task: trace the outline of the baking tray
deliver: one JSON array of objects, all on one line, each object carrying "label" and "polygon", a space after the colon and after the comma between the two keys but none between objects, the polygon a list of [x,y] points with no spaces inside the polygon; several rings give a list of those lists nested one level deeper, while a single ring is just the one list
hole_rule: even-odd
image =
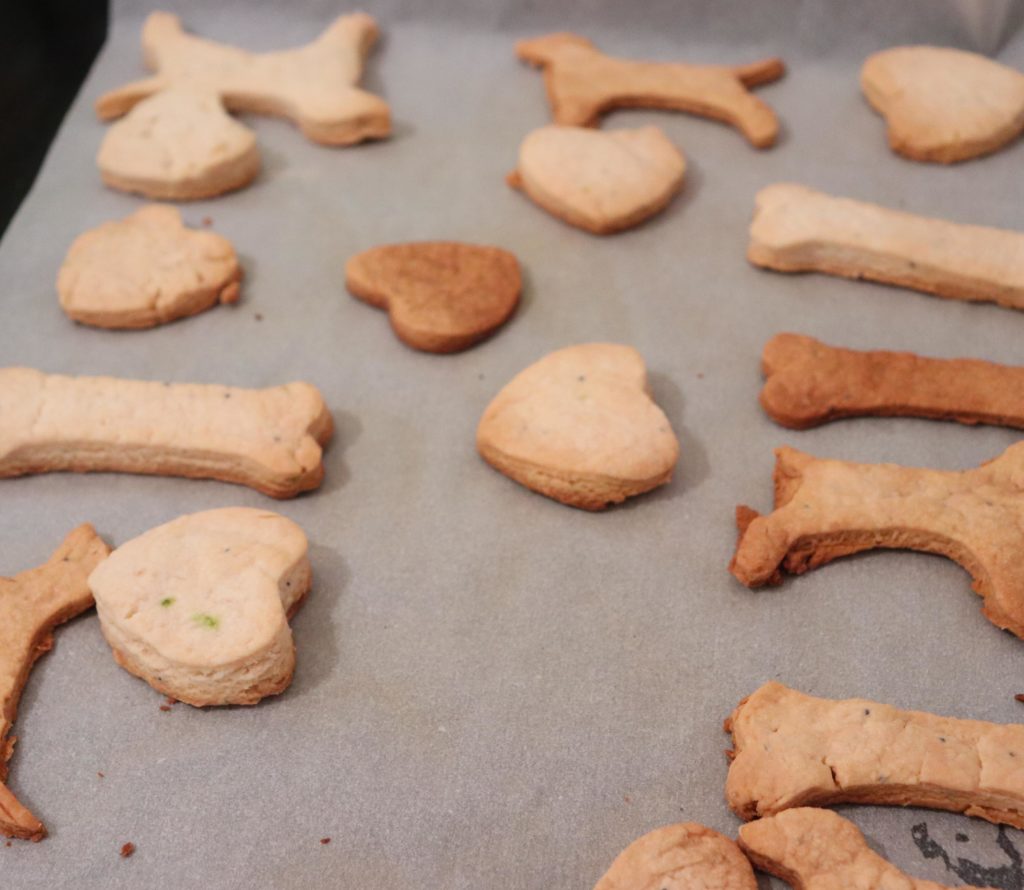
[{"label": "baking tray", "polygon": [[[58,631],[56,650],[37,664],[23,698],[9,784],[51,830],[45,843],[0,845],[0,887],[104,887],[589,888],[626,843],[662,823],[693,819],[735,836],[737,822],[724,803],[723,719],[742,697],[773,677],[814,695],[868,697],[905,707],[1002,722],[1020,719],[1024,646],[983,619],[965,572],[943,558],[891,551],[846,559],[768,591],[749,592],[728,575],[736,503],[770,507],[773,447],[787,443],[821,456],[959,469],[998,455],[1018,433],[914,420],[851,420],[800,433],[775,427],[757,406],[760,347],[776,331],[800,331],[837,344],[1021,363],[1024,314],[819,276],[780,276],[751,268],[743,258],[755,191],[782,179],[959,221],[1022,229],[1022,142],[988,158],[950,168],[908,162],[888,152],[880,121],[858,92],[859,65],[868,52],[906,41],[973,46],[952,5],[918,2],[490,3],[370,3],[386,36],[369,63],[367,86],[392,102],[396,133],[390,141],[337,151],[311,145],[287,122],[253,118],[266,168],[250,189],[183,208],[194,226],[206,217],[238,246],[247,274],[241,303],[148,332],[106,332],[75,326],[59,311],[53,282],[68,244],[84,229],[134,211],[142,201],[103,188],[93,160],[104,131],[90,107],[100,92],[143,75],[138,37],[148,3],[115,3],[111,36],[55,141],[40,177],[0,245],[0,356],[45,371],[262,386],[303,378],[321,387],[338,423],[321,490],[286,503],[217,482],[107,475],[51,475],[0,482],[2,573],[38,565],[77,522],[90,521],[115,545],[182,513],[230,505],[270,507],[298,521],[309,534],[316,586],[293,624],[300,662],[290,690],[253,708],[160,711],[162,697],[115,665],[92,613]],[[685,191],[662,215],[634,231],[601,240],[557,222],[503,184],[524,134],[550,119],[540,75],[515,60],[514,39],[553,30],[577,30],[617,55],[737,63],[780,53],[791,68],[785,80],[758,90],[784,121],[780,145],[759,153],[728,127],[681,114],[635,111],[610,114],[605,127],[660,125],[689,161]],[[598,516],[532,494],[486,466],[474,452],[474,426],[489,400],[519,369],[557,347],[598,339],[634,344],[648,361],[654,393],[681,438],[682,458],[672,485]],[[515,318],[491,340],[458,356],[427,356],[400,345],[382,314],[346,296],[342,267],[348,255],[377,244],[431,237],[494,243],[516,252],[525,270],[525,298]],[[920,824],[949,857],[999,868],[1001,887],[1021,887],[1022,874],[988,823],[933,811],[845,807],[883,855],[914,875],[957,884],[941,855],[926,859],[912,834]],[[343,8],[298,0],[291,3],[168,3],[194,32],[256,50],[309,41]],[[1024,68],[1024,32],[1007,36],[998,58]],[[127,840],[138,848],[131,860],[117,854]]]}]

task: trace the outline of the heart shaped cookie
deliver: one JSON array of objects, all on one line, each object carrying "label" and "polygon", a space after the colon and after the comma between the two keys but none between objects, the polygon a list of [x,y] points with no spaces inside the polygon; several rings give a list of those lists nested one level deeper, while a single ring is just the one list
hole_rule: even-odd
[{"label": "heart shaped cookie", "polygon": [[512,254],[499,248],[452,242],[421,242],[380,246],[355,255],[346,263],[346,285],[354,296],[376,307],[387,309],[394,331],[403,342],[417,349],[438,353],[448,353],[464,349],[486,337],[507,320],[518,303],[521,281],[518,263]]},{"label": "heart shaped cookie", "polygon": [[662,210],[682,186],[686,164],[683,156],[659,128],[651,126],[627,130],[602,131],[572,126],[548,125],[531,132],[521,145],[517,170],[508,177],[509,184],[524,191],[535,203],[565,222],[596,234],[611,234],[634,226]]},{"label": "heart shaped cookie", "polygon": [[187,515],[153,529],[121,546],[88,577],[103,631],[118,663],[162,693],[195,706],[255,703],[265,696],[280,693],[290,684],[295,664],[295,649],[288,620],[312,585],[305,533],[294,522],[271,511],[245,508],[225,508]]},{"label": "heart shaped cookie", "polygon": [[943,163],[954,163],[994,152],[1014,139],[1024,130],[1024,74],[977,54],[960,50],[927,46],[906,46],[889,49],[872,55],[865,61],[861,74],[862,89],[871,105],[887,119],[889,143],[894,151],[915,160]]},{"label": "heart shaped cookie", "polygon": [[109,222],[83,233],[73,243],[58,274],[57,286],[61,307],[69,317],[84,324],[113,329],[147,328],[204,311],[218,303],[230,303],[238,300],[242,271],[232,245],[227,239],[213,233],[185,228],[179,210],[168,205],[148,205],[125,219]]},{"label": "heart shaped cookie", "polygon": [[554,352],[524,370],[502,389],[485,411],[477,430],[477,447],[482,457],[499,471],[527,487],[563,503],[596,511],[669,482],[679,455],[679,444],[665,415],[649,396],[644,362],[638,351],[623,345],[596,343],[569,347]]},{"label": "heart shaped cookie", "polygon": [[245,186],[254,179],[260,169],[260,157],[253,132],[228,115],[215,93],[184,88],[169,88],[140,101],[126,116],[111,127],[102,143],[97,160],[104,183],[111,187],[156,199],[181,200],[208,198]]}]

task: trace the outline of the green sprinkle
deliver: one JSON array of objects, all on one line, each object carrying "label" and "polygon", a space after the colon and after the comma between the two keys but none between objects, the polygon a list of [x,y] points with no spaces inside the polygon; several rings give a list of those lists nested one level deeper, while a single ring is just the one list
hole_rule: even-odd
[{"label": "green sprinkle", "polygon": [[172,597],[166,597],[160,601],[160,605],[165,608],[170,607],[176,600]]},{"label": "green sprinkle", "polygon": [[219,625],[219,619],[212,615],[205,613],[197,613],[192,616],[193,621],[200,626],[210,629],[216,629]]}]

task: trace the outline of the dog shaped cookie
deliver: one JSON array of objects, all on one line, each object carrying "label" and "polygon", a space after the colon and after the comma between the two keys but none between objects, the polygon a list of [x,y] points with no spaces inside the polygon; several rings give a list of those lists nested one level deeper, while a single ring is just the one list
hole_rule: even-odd
[{"label": "dog shaped cookie", "polygon": [[525,369],[500,391],[485,411],[477,430],[477,448],[482,457],[500,472],[531,489],[566,504],[589,510],[599,510],[669,482],[679,455],[679,444],[666,416],[649,396],[644,361],[636,350],[622,345],[594,343],[569,347],[554,352]]},{"label": "dog shaped cookie", "polygon": [[927,46],[902,46],[875,53],[866,60],[861,71],[862,89],[870,104],[887,119],[889,143],[894,152],[915,160],[948,164],[975,158],[996,151],[1016,138],[1024,129],[1024,74],[981,55],[956,49]]},{"label": "dog shaped cookie", "polygon": [[283,691],[291,682],[295,664],[295,648],[288,623],[312,585],[306,536],[298,525],[277,513],[249,508],[226,508],[182,516],[122,545],[87,580],[96,600],[101,627],[118,663],[163,694],[195,706],[249,704]]},{"label": "dog shaped cookie", "polygon": [[562,125],[596,126],[603,114],[615,108],[638,107],[677,110],[723,121],[735,127],[756,147],[765,148],[774,144],[780,127],[772,109],[750,93],[747,88],[774,81],[784,74],[784,64],[776,57],[741,66],[702,65],[632,61],[606,56],[584,37],[568,33],[557,33],[518,42],[516,51],[519,58],[543,69],[548,96],[555,122]]},{"label": "dog shaped cookie", "polygon": [[309,140],[327,145],[348,145],[390,134],[390,113],[385,101],[357,88],[364,62],[379,33],[374,19],[363,13],[340,16],[319,38],[302,48],[256,54],[184,33],[178,16],[154,11],[144,24],[142,40],[146,64],[158,73],[102,95],[96,103],[97,115],[104,121],[128,115],[109,130],[97,160],[105,183],[113,187],[159,199],[192,199],[210,197],[247,185],[259,170],[259,156],[253,133],[226,114],[231,111],[286,117],[296,123]]}]

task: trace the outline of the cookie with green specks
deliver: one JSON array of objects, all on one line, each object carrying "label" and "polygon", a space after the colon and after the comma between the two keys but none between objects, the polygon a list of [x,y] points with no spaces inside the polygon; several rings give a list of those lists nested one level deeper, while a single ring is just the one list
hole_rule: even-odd
[{"label": "cookie with green specks", "polygon": [[287,689],[297,660],[289,621],[312,586],[306,535],[297,524],[277,513],[252,508],[226,508],[186,515],[153,529],[119,547],[88,577],[105,637],[112,648],[116,662],[161,693],[197,707],[234,704],[250,705]]}]

